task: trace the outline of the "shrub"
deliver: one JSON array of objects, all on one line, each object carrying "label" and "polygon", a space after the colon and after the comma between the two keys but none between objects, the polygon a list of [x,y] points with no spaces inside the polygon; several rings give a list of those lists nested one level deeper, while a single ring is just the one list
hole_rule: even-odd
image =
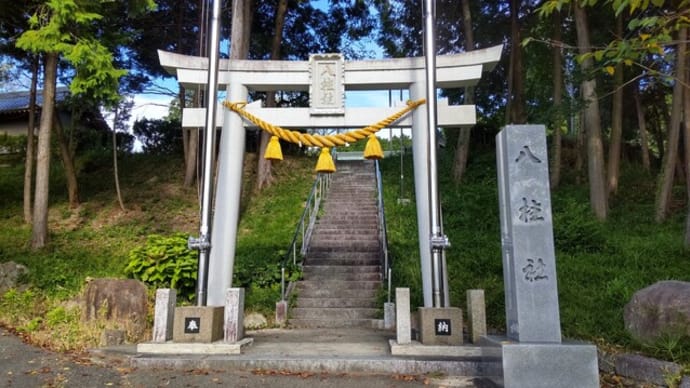
[{"label": "shrub", "polygon": [[124,271],[130,277],[140,280],[153,287],[160,288],[172,288],[177,290],[178,298],[185,299],[189,301],[193,300],[195,293],[198,263],[198,254],[187,247],[187,236],[181,233],[177,233],[171,236],[165,236],[154,234],[148,236],[145,244],[132,250],[129,255],[130,260]]}]

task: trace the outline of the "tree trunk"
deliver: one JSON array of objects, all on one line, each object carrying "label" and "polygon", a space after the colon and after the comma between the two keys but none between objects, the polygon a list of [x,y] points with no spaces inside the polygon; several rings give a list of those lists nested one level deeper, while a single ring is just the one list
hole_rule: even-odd
[{"label": "tree trunk", "polygon": [[[194,129],[184,130],[183,134],[188,137],[182,141],[185,148],[184,152],[185,158],[185,172],[183,186],[190,187],[196,182],[198,169],[200,132],[204,128],[192,128]],[[199,25],[198,46],[197,55],[205,57],[209,54],[206,52],[208,33],[208,23],[209,14],[206,6],[207,0],[199,0],[198,8],[199,12],[198,27]],[[200,108],[205,106],[202,87],[198,86],[193,97],[192,106]]]},{"label": "tree trunk", "polygon": [[685,76],[686,52],[686,42],[687,28],[681,28],[678,33],[678,40],[676,68],[675,72],[676,76],[673,92],[670,123],[668,127],[668,137],[666,151],[659,180],[657,193],[655,218],[657,222],[662,222],[666,220],[672,199],[672,191],[674,179],[674,172],[677,160],[683,104],[682,100],[683,96],[683,85]]},{"label": "tree trunk", "polygon": [[562,136],[561,127],[563,123],[562,97],[564,84],[563,79],[561,44],[562,37],[561,30],[561,19],[559,11],[555,11],[552,16],[554,29],[552,39],[554,43],[552,47],[553,75],[553,103],[556,113],[553,119],[553,134],[551,155],[550,184],[552,189],[557,188],[560,182],[561,170]]},{"label": "tree trunk", "polygon": [[[598,97],[596,91],[596,82],[593,78],[582,82],[581,88],[585,104],[584,113],[584,127],[586,131],[588,174],[590,193],[590,202],[595,215],[600,220],[606,220],[608,207],[605,174],[605,165]],[[578,46],[581,54],[589,53],[591,50],[586,11],[580,5],[578,1],[574,3],[574,16],[576,25]],[[589,57],[581,63],[583,73],[590,74],[593,67],[593,59]]]},{"label": "tree trunk", "polygon": [[[689,186],[690,184],[690,88],[687,84],[687,81],[690,80],[690,66],[687,65],[690,59],[686,58],[685,67],[685,80],[686,82],[683,89],[683,111],[684,115],[683,126],[683,138],[685,141],[685,170],[688,174],[685,178]],[[687,193],[688,202],[686,207],[688,213],[685,219],[685,248],[690,248],[690,189],[688,189],[686,193]],[[687,36],[687,27],[686,29],[686,38]]]},{"label": "tree trunk", "polygon": [[519,16],[521,0],[511,0],[510,4],[511,10],[511,65],[509,82],[512,84],[512,88],[508,88],[510,92],[508,96],[510,101],[508,113],[509,123],[519,124],[523,124],[527,122],[525,107],[525,101],[523,57],[521,42],[521,36]]},{"label": "tree trunk", "polygon": [[[185,6],[177,6],[175,14],[175,29],[176,49],[176,53],[181,54],[189,54],[185,52],[186,48],[183,42],[183,26],[186,21],[184,17],[185,10]],[[186,184],[187,172],[189,170],[190,150],[189,140],[190,136],[189,133],[190,131],[186,128],[181,127],[183,147],[183,155],[185,163],[185,182]],[[178,96],[178,101],[181,112],[186,107],[186,93],[185,88],[181,85],[179,85]],[[196,162],[196,157],[191,161]]]},{"label": "tree trunk", "polygon": [[[264,155],[271,136],[268,132],[262,130],[260,138],[259,152],[257,156],[258,163],[257,170],[256,190],[260,191],[271,184],[273,179],[271,168],[271,161],[264,158]],[[271,54],[270,59],[275,60],[280,59],[280,54],[283,32],[288,4],[287,0],[280,0],[276,6],[275,23],[274,32],[271,49]],[[266,96],[266,107],[276,107],[275,92],[268,92]]]},{"label": "tree trunk", "polygon": [[119,178],[119,174],[117,152],[117,133],[116,129],[118,120],[118,115],[120,110],[118,105],[116,105],[115,108],[113,120],[112,133],[113,160],[113,168],[115,185],[118,202],[122,211],[126,210],[122,197],[120,186]]},{"label": "tree trunk", "polygon": [[32,63],[32,75],[30,91],[29,109],[29,113],[27,133],[27,143],[24,178],[23,199],[23,209],[24,221],[28,224],[32,222],[32,189],[33,171],[35,155],[35,138],[34,134],[35,128],[36,104],[37,83],[39,68],[39,59],[36,55]]},{"label": "tree trunk", "polygon": [[575,152],[576,151],[575,169],[576,173],[576,184],[582,185],[585,156],[585,145],[584,110],[578,114],[579,124],[577,127]]},{"label": "tree trunk", "polygon": [[[471,128],[463,127],[459,129],[452,170],[453,178],[456,183],[460,183],[466,170],[467,163],[469,152],[471,136]],[[471,52],[474,48],[474,43],[470,5],[470,0],[462,0],[462,5],[463,29],[465,40],[465,52]],[[474,104],[474,87],[469,86],[464,89],[464,105],[470,105]]]},{"label": "tree trunk", "polygon": [[67,140],[64,135],[64,129],[57,110],[54,110],[54,121],[58,145],[59,143],[60,152],[67,183],[69,207],[72,209],[78,207],[80,202],[78,192],[78,182],[72,154]]},{"label": "tree trunk", "polygon": [[197,165],[199,149],[199,128],[193,128],[188,130],[184,129],[183,130],[187,135],[187,149],[185,153],[185,174],[183,184],[186,187],[190,187],[195,183],[197,175]]},{"label": "tree trunk", "polygon": [[649,143],[645,116],[645,112],[644,108],[641,103],[639,92],[639,84],[634,88],[633,95],[636,108],[638,122],[640,142],[641,146],[641,155],[644,171],[649,172],[651,168],[650,164]]},{"label": "tree trunk", "polygon": [[[608,194],[615,194],[618,190],[620,167],[620,161],[622,137],[623,95],[624,79],[623,75],[624,69],[621,62],[615,67],[614,80],[614,93],[612,99],[612,119],[608,161]],[[616,19],[616,33],[618,38],[623,38],[623,22],[622,17],[620,14]]]},{"label": "tree trunk", "polygon": [[45,57],[44,70],[43,105],[41,113],[39,132],[38,137],[35,194],[32,229],[31,248],[36,249],[43,248],[47,244],[48,238],[48,218],[49,184],[51,140],[51,135],[55,106],[55,92],[56,86],[58,53],[47,53]]},{"label": "tree trunk", "polygon": [[232,8],[233,16],[231,27],[231,42],[230,59],[246,59],[248,56],[252,21],[253,17],[253,0],[246,0],[244,1],[234,0]]}]

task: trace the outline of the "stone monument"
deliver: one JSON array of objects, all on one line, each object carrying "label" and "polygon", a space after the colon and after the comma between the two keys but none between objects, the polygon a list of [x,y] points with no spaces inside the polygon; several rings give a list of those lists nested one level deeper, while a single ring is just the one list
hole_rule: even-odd
[{"label": "stone monument", "polygon": [[504,128],[496,137],[497,160],[502,252],[505,294],[507,337],[484,337],[482,342],[485,359],[502,359],[502,382],[505,387],[579,387],[599,387],[596,346],[584,343],[562,342],[560,324],[555,255],[552,222],[545,127],[541,125],[511,125]]}]

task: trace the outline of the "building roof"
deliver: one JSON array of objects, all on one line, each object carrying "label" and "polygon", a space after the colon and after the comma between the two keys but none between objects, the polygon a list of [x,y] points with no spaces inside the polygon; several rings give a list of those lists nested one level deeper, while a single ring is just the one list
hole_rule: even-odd
[{"label": "building roof", "polygon": [[[20,91],[16,92],[0,93],[0,114],[4,114],[28,112],[29,107],[30,91]],[[69,88],[65,87],[58,87],[56,90],[56,104],[63,101],[69,96]],[[37,106],[42,106],[43,102],[42,91],[37,91],[36,100]]]}]

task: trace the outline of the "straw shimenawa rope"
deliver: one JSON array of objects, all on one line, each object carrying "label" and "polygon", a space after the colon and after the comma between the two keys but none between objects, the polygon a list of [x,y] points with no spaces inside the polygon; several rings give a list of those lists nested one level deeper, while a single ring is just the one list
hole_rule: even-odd
[{"label": "straw shimenawa rope", "polygon": [[223,105],[258,126],[263,130],[285,141],[306,146],[327,147],[343,146],[347,143],[353,143],[369,136],[390,125],[412,110],[425,103],[425,99],[413,101],[408,101],[406,106],[401,110],[374,124],[363,128],[349,131],[345,133],[328,135],[311,134],[285,129],[279,126],[271,124],[252,114],[243,108],[247,102],[235,102],[223,101]]}]

